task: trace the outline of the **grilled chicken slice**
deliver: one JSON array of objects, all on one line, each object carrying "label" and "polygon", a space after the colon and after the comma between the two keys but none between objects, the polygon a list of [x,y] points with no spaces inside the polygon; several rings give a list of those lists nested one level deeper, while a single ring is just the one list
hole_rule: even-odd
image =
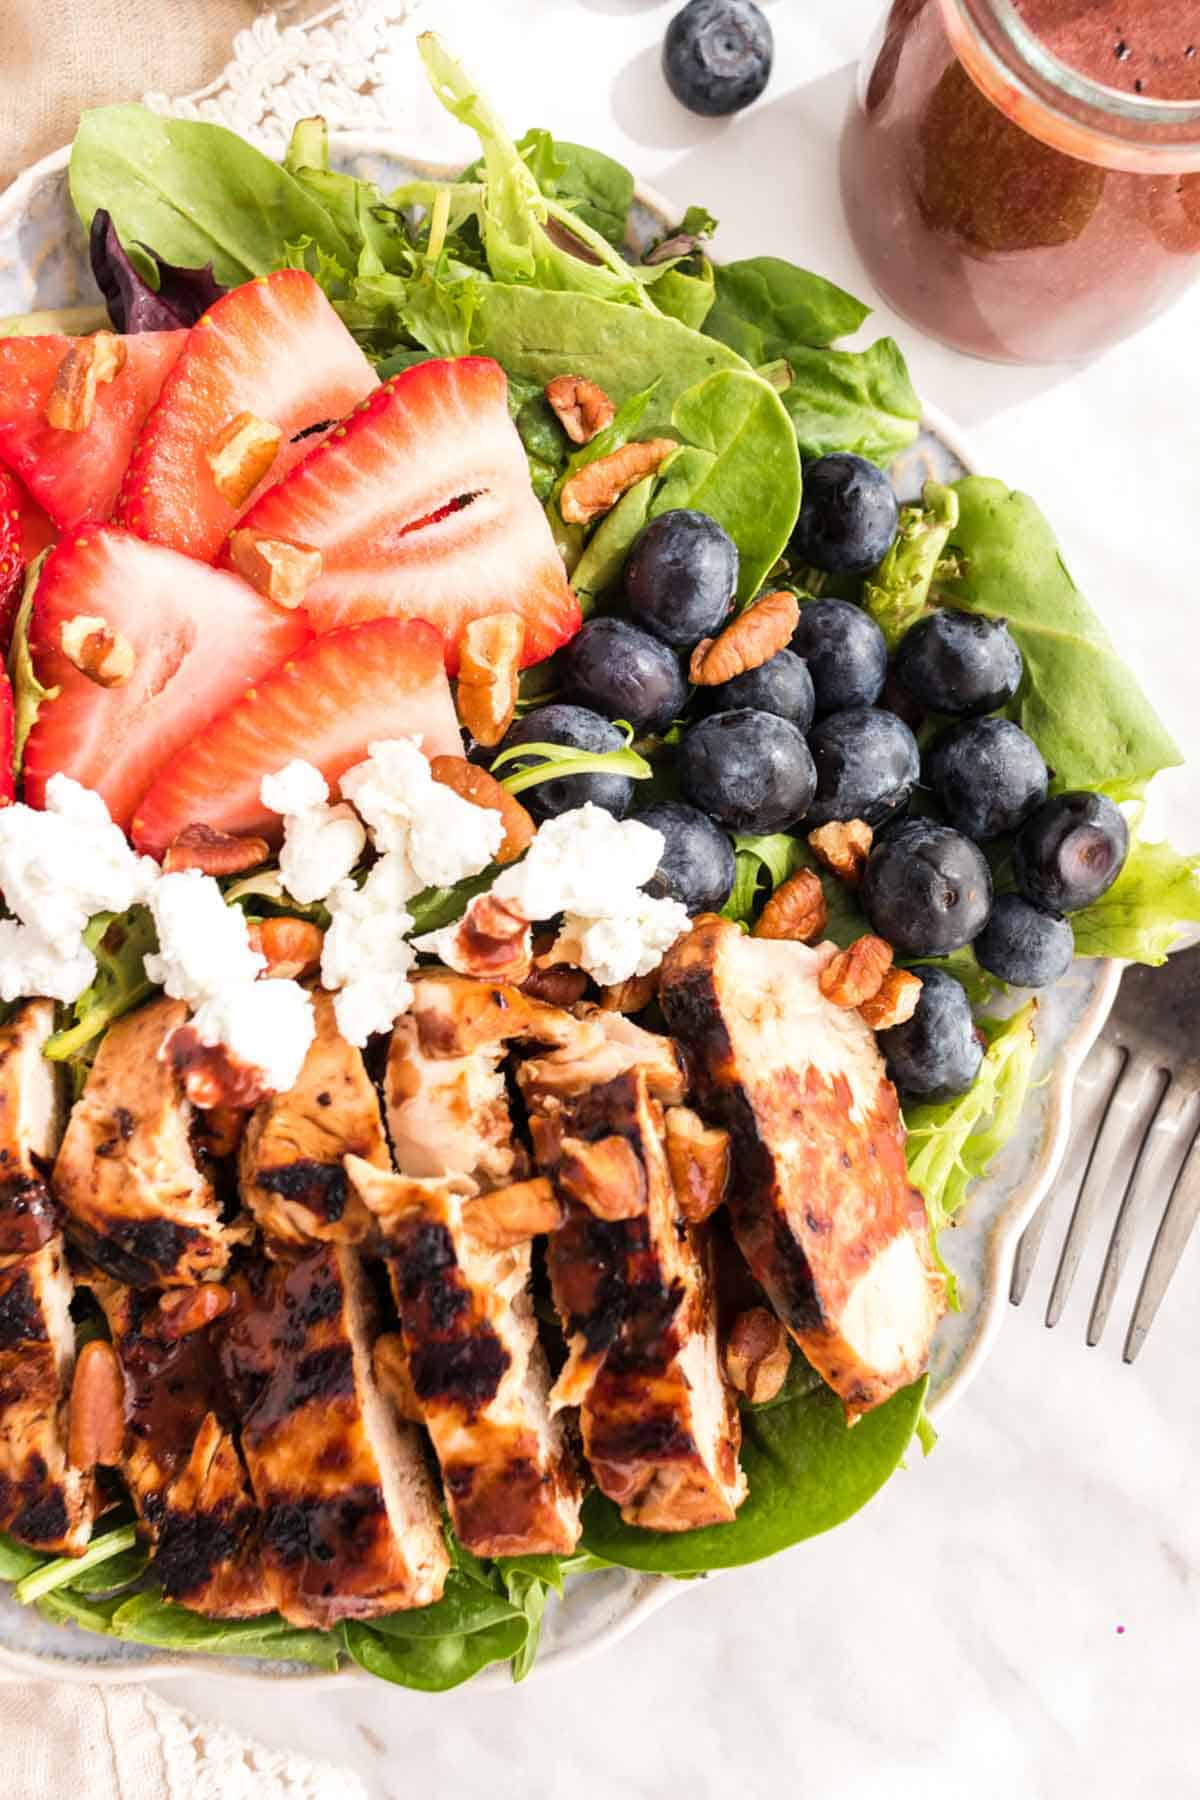
[{"label": "grilled chicken slice", "polygon": [[75,1354],[75,1332],[69,1310],[73,1289],[66,1267],[62,1238],[57,1235],[28,1254],[0,1259],[0,1527],[31,1547],[76,1555],[88,1544],[94,1512],[92,1472],[73,1468],[68,1461],[66,1412]]},{"label": "grilled chicken slice", "polygon": [[221,1329],[223,1364],[241,1416],[241,1443],[263,1520],[262,1553],[280,1613],[294,1623],[327,1628],[343,1618],[365,1618],[433,1603],[441,1596],[448,1565],[435,1493],[425,1466],[418,1427],[402,1423],[376,1384],[372,1364],[372,1310],[365,1276],[353,1250],[330,1244],[292,1265],[258,1263],[234,1282],[238,1302]]},{"label": "grilled chicken slice", "polygon": [[62,1136],[65,1115],[59,1069],[43,1055],[43,1048],[54,1029],[54,1002],[39,999],[23,1002],[0,1030],[0,1254],[30,1252],[48,1242],[57,1232],[56,1212],[46,1178]]},{"label": "grilled chicken slice", "polygon": [[529,1289],[530,1247],[528,1240],[493,1250],[471,1234],[469,1200],[477,1185],[470,1178],[446,1170],[430,1176],[394,1175],[351,1157],[347,1168],[384,1238],[413,1390],[436,1450],[455,1530],[466,1547],[479,1555],[568,1554],[580,1536],[580,1481],[565,1441],[562,1421],[550,1415],[549,1372],[537,1332]]},{"label": "grilled chicken slice", "polygon": [[673,1045],[616,1015],[604,1014],[599,1043],[589,1050],[582,1041],[522,1066],[518,1076],[530,1110],[536,1157],[566,1205],[565,1223],[549,1240],[549,1268],[555,1301],[568,1339],[569,1356],[552,1396],[557,1406],[579,1404],[584,1447],[599,1488],[618,1504],[628,1524],[670,1532],[731,1521],[747,1490],[738,1462],[740,1426],[736,1400],[724,1377],[718,1346],[708,1237],[687,1224],[678,1207],[667,1158],[662,1097],[676,1103],[682,1096],[684,1076]]},{"label": "grilled chicken slice", "polygon": [[301,1250],[321,1241],[361,1242],[370,1229],[370,1216],[348,1183],[342,1160],[351,1153],[383,1169],[390,1166],[379,1101],[360,1054],[338,1032],[332,996],[319,990],[313,995],[316,1034],[296,1083],[287,1092],[266,1097],[254,1111],[242,1143],[239,1169],[243,1198],[271,1247]]},{"label": "grilled chicken slice", "polygon": [[212,1183],[198,1165],[190,1136],[192,1108],[162,1051],[167,1040],[188,1015],[185,1003],[163,998],[133,1012],[111,1026],[101,1042],[84,1091],[72,1111],[52,1175],[53,1191],[65,1210],[67,1234],[108,1274],[132,1285],[188,1285],[223,1274],[239,1230],[223,1225]]},{"label": "grilled chicken slice", "polygon": [[235,1421],[220,1362],[215,1327],[208,1325],[176,1336],[177,1320],[157,1293],[137,1291],[98,1274],[89,1280],[104,1310],[123,1376],[126,1428],[120,1468],[143,1527],[153,1545],[152,1567],[166,1597],[193,1610],[218,1617],[251,1617],[273,1610],[276,1599],[256,1554],[259,1519],[234,1434]]},{"label": "grilled chicken slice", "polygon": [[750,1267],[807,1358],[843,1400],[852,1418],[882,1402],[925,1370],[934,1329],[944,1306],[944,1284],[933,1265],[923,1201],[908,1180],[898,1102],[869,1029],[856,1012],[836,1007],[819,991],[818,976],[835,949],[748,937],[727,921],[700,920],[664,961],[659,998],[670,1026],[693,1056],[700,1103],[731,1131],[734,1163],[729,1200],[737,1241]]}]

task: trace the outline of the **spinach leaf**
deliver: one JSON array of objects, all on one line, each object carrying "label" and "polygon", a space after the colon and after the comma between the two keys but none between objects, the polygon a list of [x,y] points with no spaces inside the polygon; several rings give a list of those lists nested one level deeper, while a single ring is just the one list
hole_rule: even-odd
[{"label": "spinach leaf", "polygon": [[863,605],[882,629],[890,652],[895,650],[903,636],[926,612],[931,585],[945,546],[958,521],[958,499],[954,490],[932,480],[925,482],[921,504],[901,507],[896,537],[876,571],[863,584]]},{"label": "spinach leaf", "polygon": [[336,1633],[296,1627],[274,1614],[247,1620],[224,1620],[208,1618],[167,1601],[154,1591],[144,1591],[120,1602],[111,1616],[114,1634],[126,1640],[158,1647],[211,1654],[296,1661],[332,1671],[339,1666],[339,1645]]},{"label": "spinach leaf", "polygon": [[885,467],[917,436],[922,410],[900,350],[891,338],[882,338],[862,352],[793,346],[786,355],[794,378],[780,396],[792,420],[802,458],[811,460],[837,450],[853,452]]},{"label": "spinach leaf", "polygon": [[530,1673],[535,1662],[540,1639],[542,1621],[551,1585],[539,1575],[518,1567],[504,1567],[501,1573],[509,1600],[526,1621],[527,1631],[525,1641],[512,1658],[512,1674],[514,1683],[522,1681]]},{"label": "spinach leaf", "polygon": [[781,259],[763,256],[722,264],[715,271],[715,300],[704,327],[705,333],[726,343],[754,366],[779,358],[789,358],[794,345],[824,348],[857,330],[872,310],[830,281]]},{"label": "spinach leaf", "polygon": [[70,1008],[73,1022],[53,1034],[44,1045],[44,1055],[55,1061],[70,1062],[82,1056],[113,1021],[135,1008],[155,990],[144,972],[144,958],[158,949],[152,917],[146,907],[138,905],[124,915],[98,914],[90,921],[83,939],[97,960],[96,976]]},{"label": "spinach leaf", "polygon": [[1200,856],[1184,856],[1168,844],[1146,842],[1135,836],[1124,868],[1108,892],[1090,906],[1070,916],[1077,956],[1111,956],[1154,965],[1161,965],[1187,923],[1200,923]]},{"label": "spinach leaf", "polygon": [[596,1492],[584,1504],[584,1547],[606,1560],[630,1568],[684,1576],[756,1562],[841,1523],[866,1504],[895,1470],[916,1428],[927,1384],[923,1377],[848,1428],[841,1401],[822,1383],[789,1403],[744,1411],[742,1460],[750,1492],[733,1523],[676,1534],[649,1532],[624,1524],[615,1505]]},{"label": "spinach leaf", "polygon": [[0,1533],[0,1580],[15,1582],[27,1576],[45,1563],[46,1559],[42,1554],[31,1550],[4,1534]]},{"label": "spinach leaf", "polygon": [[368,1625],[350,1621],[343,1625],[344,1645],[354,1661],[371,1675],[398,1685],[427,1692],[446,1692],[472,1679],[480,1670],[496,1662],[510,1661],[520,1653],[528,1637],[529,1625],[524,1615],[509,1607],[510,1616],[474,1631],[424,1638],[403,1637],[381,1631],[381,1620]]},{"label": "spinach leaf", "polygon": [[74,1587],[79,1579],[98,1567],[132,1550],[136,1543],[136,1527],[130,1522],[93,1538],[79,1557],[64,1556],[51,1559],[16,1581],[14,1596],[20,1604],[27,1605],[60,1588]]},{"label": "spinach leaf", "polygon": [[633,543],[651,515],[651,507],[659,478],[653,474],[645,477],[624,495],[615,507],[600,521],[571,572],[571,581],[585,615],[591,611],[591,601],[616,584]]},{"label": "spinach leaf", "polygon": [[1067,570],[1050,525],[1033,500],[996,480],[973,476],[955,483],[960,515],[950,542],[958,564],[936,578],[933,600],[938,603],[1005,619],[1024,656],[1025,676],[1011,714],[1036,743],[1054,774],[1054,791],[1104,787],[1117,798],[1127,797],[1159,769],[1178,764],[1182,757]]},{"label": "spinach leaf", "polygon": [[84,112],[72,148],[69,177],[72,202],[87,227],[98,209],[107,209],[122,243],[147,245],[165,262],[194,269],[211,263],[216,281],[232,286],[282,265],[287,244],[309,238],[321,251],[349,270],[355,261],[351,245],[328,211],[292,174],[226,128],[206,122],[165,118],[138,105],[116,105]]},{"label": "spinach leaf", "polygon": [[655,284],[653,294],[656,305],[661,312],[677,319],[695,331],[700,331],[710,313],[714,297],[713,265],[703,258],[697,273],[677,267],[669,269]]}]

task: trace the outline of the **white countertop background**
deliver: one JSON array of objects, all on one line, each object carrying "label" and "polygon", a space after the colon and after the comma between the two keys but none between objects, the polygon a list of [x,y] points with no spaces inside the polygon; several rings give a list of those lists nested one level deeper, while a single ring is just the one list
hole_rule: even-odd
[{"label": "white countertop background", "polygon": [[[1041,1324],[1059,1227],[1053,1226],[1032,1292],[926,1462],[917,1455],[871,1507],[841,1530],[754,1569],[693,1585],[634,1636],[595,1662],[500,1693],[424,1698],[377,1684],[324,1693],[191,1678],[160,1685],[165,1697],[269,1741],[352,1765],[378,1797],[509,1800],[712,1800],[779,1793],[789,1800],[1116,1800],[1191,1800],[1200,1790],[1200,1236],[1192,1244],[1147,1347],[1130,1370],[1118,1350],[1145,1250],[1136,1251],[1106,1344],[1087,1351],[1082,1332],[1100,1248],[1086,1261],[1063,1323],[1051,1334]],[[896,331],[920,389],[970,434],[981,469],[1033,492],[1055,523],[1070,566],[1151,693],[1193,766],[1163,783],[1171,833],[1183,847],[1200,847],[1200,287],[1168,316],[1087,368],[1016,370],[969,360],[924,339],[880,306],[866,332]],[[670,98],[657,67],[662,32],[680,0],[426,0],[420,16],[441,27],[517,130],[535,124],[611,151],[681,207],[702,200],[721,219],[720,254],[779,253],[872,297],[841,219],[836,177],[837,139],[858,56],[884,0],[768,0],[777,60],[766,97],[728,122],[695,119]],[[415,73],[411,101],[396,126],[402,146],[433,159],[471,154],[470,143],[423,93]]]}]

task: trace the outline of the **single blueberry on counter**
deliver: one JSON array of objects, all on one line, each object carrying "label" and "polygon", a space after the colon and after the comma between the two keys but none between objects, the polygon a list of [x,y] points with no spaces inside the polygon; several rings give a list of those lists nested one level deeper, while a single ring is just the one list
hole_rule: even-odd
[{"label": "single blueberry on counter", "polygon": [[817,783],[812,757],[801,732],[790,722],[775,715],[743,708],[707,716],[685,734],[678,750],[678,774],[684,798],[732,831],[769,835],[805,818]]},{"label": "single blueberry on counter", "polygon": [[1091,905],[1109,889],[1123,868],[1130,847],[1127,822],[1113,801],[1103,794],[1079,791],[1058,795],[1045,802],[1020,828],[1013,843],[1013,870],[1018,890],[1028,901],[1054,912],[1070,912]]},{"label": "single blueberry on counter", "polygon": [[923,987],[911,1019],[876,1034],[889,1076],[905,1101],[945,1102],[966,1092],[975,1082],[983,1057],[983,1044],[975,1027],[967,995],[962,985],[944,971],[930,966],[917,969]]},{"label": "single blueberry on counter", "polygon": [[667,84],[675,98],[692,112],[706,116],[722,116],[741,110],[762,94],[770,75],[773,57],[773,34],[765,15],[751,0],[690,0],[668,25],[662,52],[662,67]]},{"label": "single blueberry on counter", "polygon": [[1014,722],[1000,718],[983,718],[954,726],[936,741],[926,758],[927,779],[951,825],[981,843],[1016,829],[1045,801],[1049,779],[1046,764],[1033,740]]},{"label": "single blueberry on counter", "polygon": [[719,911],[730,897],[736,873],[734,848],[728,834],[696,807],[677,801],[663,801],[652,804],[635,816],[643,823],[663,833],[664,851],[656,871],[644,890],[653,897],[676,899],[692,914]]},{"label": "single blueberry on counter", "polygon": [[1015,893],[996,897],[989,921],[972,945],[974,954],[981,966],[1000,979],[1018,987],[1039,988],[1052,984],[1066,972],[1074,957],[1074,936],[1067,920],[1032,904]]},{"label": "single blueberry on counter", "polygon": [[708,712],[745,708],[770,713],[789,720],[802,732],[806,732],[812,723],[815,712],[814,686],[808,667],[802,657],[785,647],[766,662],[723,683],[698,690],[698,697]]},{"label": "single blueberry on counter", "polygon": [[[625,737],[612,722],[581,706],[552,702],[530,712],[512,725],[493,755],[522,744],[548,742],[592,753],[624,749]],[[635,783],[631,777],[604,772],[550,777],[523,790],[519,799],[538,823],[591,802],[622,819],[631,805]],[[497,772],[500,777],[540,763],[536,756],[525,758],[515,757]]]},{"label": "single blueberry on counter", "polygon": [[732,538],[713,518],[692,509],[674,509],[659,515],[643,528],[632,545],[624,567],[624,591],[632,621],[670,645],[687,649],[717,632],[730,611],[738,577],[738,553]]},{"label": "single blueberry on counter", "polygon": [[868,858],[860,898],[873,930],[902,954],[914,957],[946,955],[972,941],[986,925],[992,906],[992,881],[988,865],[977,845],[950,827],[923,818],[899,820],[876,842]]},{"label": "single blueberry on counter", "polygon": [[932,711],[959,718],[974,717],[1002,708],[1017,692],[1023,675],[1023,656],[1005,621],[944,607],[924,617],[906,633],[897,650],[896,674],[918,703]]},{"label": "single blueberry on counter", "polygon": [[808,741],[816,771],[816,791],[808,812],[809,827],[858,818],[877,827],[905,807],[920,776],[920,755],[916,740],[909,728],[895,715],[871,708],[858,708],[828,715],[811,730]]},{"label": "single blueberry on counter", "polygon": [[837,451],[804,465],[801,508],[790,546],[793,558],[829,573],[866,573],[880,562],[893,542],[897,528],[900,509],[886,473],[863,457]]},{"label": "single blueberry on counter", "polygon": [[566,698],[615,720],[626,720],[638,734],[664,731],[682,710],[687,698],[687,685],[676,653],[654,636],[619,618],[600,617],[587,620],[561,655],[562,685]]},{"label": "single blueberry on counter", "polygon": [[826,714],[851,708],[875,706],[886,682],[888,657],[885,637],[876,622],[860,607],[842,599],[832,598],[807,601],[800,607],[799,623],[791,639],[791,649],[805,660],[812,680],[817,714]]}]

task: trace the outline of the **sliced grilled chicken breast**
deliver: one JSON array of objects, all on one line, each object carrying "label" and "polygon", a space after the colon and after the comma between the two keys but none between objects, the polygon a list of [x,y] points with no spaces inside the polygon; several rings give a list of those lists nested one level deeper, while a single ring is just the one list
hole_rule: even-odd
[{"label": "sliced grilled chicken breast", "polygon": [[418,1428],[402,1423],[376,1384],[372,1364],[373,1315],[365,1276],[353,1250],[331,1244],[292,1265],[258,1263],[234,1281],[238,1300],[222,1330],[222,1360],[241,1417],[241,1443],[263,1520],[262,1552],[280,1612],[294,1623],[327,1627],[344,1618],[363,1618],[429,1604],[441,1596],[448,1565],[435,1493],[424,1460]]},{"label": "sliced grilled chicken breast", "polygon": [[562,1421],[550,1415],[549,1372],[538,1336],[529,1288],[531,1246],[527,1240],[498,1249],[487,1248],[469,1229],[474,1181],[449,1171],[423,1177],[386,1173],[352,1157],[347,1164],[351,1179],[378,1222],[385,1244],[413,1389],[435,1447],[456,1532],[466,1547],[481,1556],[570,1553],[580,1538],[580,1480],[566,1444]]},{"label": "sliced grilled chicken breast", "polygon": [[54,1002],[40,999],[23,1002],[0,1030],[0,1254],[33,1251],[50,1240],[57,1230],[56,1212],[46,1180],[60,1141],[65,1120],[60,1069],[43,1055],[43,1048],[54,1029]]},{"label": "sliced grilled chicken breast", "polygon": [[688,1225],[679,1209],[668,1166],[661,1095],[674,1103],[681,1099],[685,1080],[673,1045],[614,1014],[584,1024],[601,1026],[600,1041],[589,1051],[584,1040],[522,1066],[518,1077],[529,1107],[536,1158],[566,1206],[565,1223],[549,1240],[549,1271],[570,1354],[552,1396],[557,1406],[579,1404],[584,1448],[598,1485],[631,1524],[666,1532],[731,1521],[747,1490],[738,1459],[740,1426],[735,1397],[726,1382],[719,1353],[707,1235]]},{"label": "sliced grilled chicken breast", "polygon": [[223,1273],[239,1231],[224,1226],[211,1182],[198,1166],[190,1136],[192,1108],[162,1051],[166,1041],[187,1016],[186,1004],[163,998],[133,1012],[111,1026],[101,1042],[83,1094],[73,1107],[52,1176],[53,1191],[65,1210],[67,1234],[109,1275],[133,1285],[188,1285]]},{"label": "sliced grilled chicken breast", "polygon": [[0,1527],[31,1547],[69,1554],[79,1554],[87,1544],[95,1512],[92,1473],[73,1468],[68,1461],[66,1409],[75,1357],[75,1329],[69,1310],[73,1291],[60,1236],[56,1236],[28,1254],[0,1259]]},{"label": "sliced grilled chicken breast", "polygon": [[734,1157],[729,1200],[737,1241],[749,1265],[804,1354],[856,1416],[880,1403],[926,1369],[933,1330],[944,1308],[944,1283],[933,1266],[923,1201],[908,1179],[898,1101],[869,1029],[856,1011],[836,1007],[819,991],[818,976],[834,949],[749,937],[728,921],[707,917],[669,952],[663,966],[659,996],[667,1021],[692,1055],[701,1105],[731,1131]]},{"label": "sliced grilled chicken breast", "polygon": [[338,1032],[332,996],[319,990],[313,995],[316,1034],[296,1083],[286,1092],[267,1097],[254,1111],[242,1143],[239,1166],[243,1200],[256,1219],[268,1245],[294,1250],[322,1241],[361,1242],[370,1228],[370,1217],[347,1181],[342,1159],[350,1153],[384,1169],[390,1165],[378,1097],[359,1053]]}]

